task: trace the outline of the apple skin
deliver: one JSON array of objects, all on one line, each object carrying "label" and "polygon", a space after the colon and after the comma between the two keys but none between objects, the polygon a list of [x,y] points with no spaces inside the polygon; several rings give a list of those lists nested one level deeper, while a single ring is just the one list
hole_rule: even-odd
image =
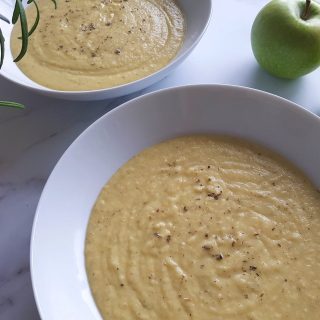
[{"label": "apple skin", "polygon": [[313,0],[311,3],[309,17],[305,20],[301,18],[306,6],[306,0],[272,0],[260,11],[253,24],[251,32],[251,44],[254,55],[260,66],[273,75],[281,78],[294,79],[309,73],[316,69],[320,64],[320,5]]}]

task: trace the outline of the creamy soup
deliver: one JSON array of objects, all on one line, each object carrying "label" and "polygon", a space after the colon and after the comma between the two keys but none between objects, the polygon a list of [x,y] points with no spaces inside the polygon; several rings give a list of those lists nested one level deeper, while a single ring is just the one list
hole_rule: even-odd
[{"label": "creamy soup", "polygon": [[304,175],[282,158],[263,148],[231,138],[214,136],[190,136],[172,140],[150,147],[133,158],[117,171],[103,189],[95,205],[88,225],[85,252],[87,273],[93,296],[104,319],[182,320],[186,319],[209,320],[302,320],[319,320],[320,309],[320,194]]},{"label": "creamy soup", "polygon": [[[62,90],[84,90],[106,88],[130,82],[147,76],[167,65],[176,55],[183,42],[185,25],[183,15],[181,11],[174,0],[72,0],[58,1],[58,7],[55,11],[51,0],[40,0],[41,19],[38,27],[35,32],[30,38],[30,44],[27,54],[18,64],[22,71],[31,79],[40,84],[50,88]],[[12,55],[17,56],[21,46],[19,23],[14,28],[11,39]],[[33,23],[36,11],[32,4],[27,11],[29,24]]]}]

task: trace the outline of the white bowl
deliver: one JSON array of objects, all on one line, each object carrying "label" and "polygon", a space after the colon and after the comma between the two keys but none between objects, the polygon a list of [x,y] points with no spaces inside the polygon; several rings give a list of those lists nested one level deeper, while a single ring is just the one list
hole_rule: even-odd
[{"label": "white bowl", "polygon": [[90,292],[85,270],[84,255],[84,245],[86,228],[91,209],[102,187],[118,168],[134,155],[146,147],[176,136],[199,133],[221,133],[253,140],[274,150],[286,157],[298,166],[312,179],[316,186],[320,188],[320,150],[319,146],[320,128],[320,118],[300,107],[284,99],[259,91],[246,88],[218,85],[200,85],[174,88],[160,91],[143,96],[128,102],[108,113],[88,128],[71,146],[65,153],[54,169],[45,187],[39,203],[34,222],[31,246],[31,272],[34,291],[40,313],[43,320],[69,319],[84,320],[101,319]]},{"label": "white bowl", "polygon": [[[17,66],[13,61],[9,41],[12,29],[12,25],[7,24],[0,20],[0,25],[6,40],[5,44],[5,49],[6,53],[3,66],[0,71],[0,75],[17,84],[42,94],[59,98],[73,100],[101,100],[126,95],[143,89],[166,77],[169,73],[185,60],[200,40],[206,29],[210,19],[212,4],[212,0],[201,0],[201,5],[196,0],[176,0],[183,12],[186,20],[186,32],[183,45],[176,57],[166,66],[160,70],[142,79],[126,84],[110,88],[97,90],[81,91],[63,91],[50,89],[36,83],[27,77]],[[0,0],[1,14],[11,19],[14,6],[16,0]]]}]

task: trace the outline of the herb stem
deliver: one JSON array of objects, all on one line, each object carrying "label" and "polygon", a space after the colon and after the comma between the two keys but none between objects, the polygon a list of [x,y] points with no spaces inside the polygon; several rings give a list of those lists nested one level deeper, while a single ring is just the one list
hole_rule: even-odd
[{"label": "herb stem", "polygon": [[21,60],[26,53],[28,46],[28,25],[25,11],[21,0],[16,0],[16,2],[12,20],[12,23],[15,24],[20,16],[21,34],[22,44],[20,52],[16,58],[15,57],[14,62],[17,62]]},{"label": "herb stem", "polygon": [[0,29],[0,70],[3,64],[4,58],[5,49],[5,45],[4,47],[5,40],[3,36],[1,28]]},{"label": "herb stem", "polygon": [[9,19],[8,19],[4,16],[1,14],[0,15],[0,20],[2,20],[8,23],[10,23]]},{"label": "herb stem", "polygon": [[310,16],[311,0],[306,0],[306,3],[304,11],[302,15],[301,16],[302,19],[306,21],[309,17]]},{"label": "herb stem", "polygon": [[8,101],[0,101],[0,107],[9,107],[14,108],[23,109],[25,108],[23,104],[22,106],[22,104]]}]

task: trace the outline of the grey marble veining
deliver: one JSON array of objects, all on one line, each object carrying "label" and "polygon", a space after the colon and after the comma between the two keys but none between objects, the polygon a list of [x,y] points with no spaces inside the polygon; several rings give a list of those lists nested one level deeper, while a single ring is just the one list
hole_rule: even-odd
[{"label": "grey marble veining", "polygon": [[27,90],[16,86],[0,77],[0,100],[10,99],[23,103],[28,107],[24,110],[0,109],[0,320],[38,320],[39,318],[32,291],[29,266],[29,253],[31,229],[34,215],[41,192],[52,169],[65,150],[79,134],[98,118],[121,103],[142,93],[177,85],[201,83],[226,83],[247,86],[267,91],[289,99],[320,115],[320,70],[296,81],[285,81],[271,77],[258,67],[252,55],[250,44],[250,28],[256,14],[266,1],[262,0],[257,1],[241,0],[219,1],[214,0],[213,18],[205,36],[191,55],[180,67],[167,78],[152,87],[128,97],[91,103],[63,101],[33,94]]}]

